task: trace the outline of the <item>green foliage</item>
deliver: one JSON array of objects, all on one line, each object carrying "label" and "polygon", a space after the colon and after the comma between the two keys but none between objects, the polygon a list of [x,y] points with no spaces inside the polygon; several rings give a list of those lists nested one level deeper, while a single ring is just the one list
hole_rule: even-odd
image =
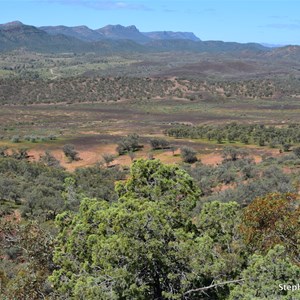
[{"label": "green foliage", "polygon": [[215,258],[210,266],[210,273],[212,278],[218,278],[218,281],[225,281],[229,278],[234,278],[239,275],[240,271],[245,263],[246,257],[244,256],[245,248],[238,229],[241,218],[241,211],[239,206],[236,202],[222,203],[215,201],[209,203],[205,203],[199,214],[196,218],[195,223],[201,235],[210,239],[212,244],[212,248]]},{"label": "green foliage", "polygon": [[238,226],[240,222],[241,214],[239,205],[235,202],[221,203],[217,201],[212,201],[214,202],[205,203],[199,215],[196,219],[196,225],[199,230],[209,235],[214,241],[227,246],[229,242],[233,240],[237,241],[239,238]]},{"label": "green foliage", "polygon": [[0,199],[7,201],[7,204],[14,202],[22,212],[23,216],[28,218],[53,219],[57,213],[62,211],[63,209],[61,193],[63,190],[63,181],[66,175],[66,174],[63,170],[56,168],[50,168],[38,163],[33,163],[26,160],[19,160],[8,157],[0,159]]},{"label": "green foliage", "polygon": [[299,143],[300,141],[299,129],[300,125],[298,124],[294,124],[280,128],[273,126],[265,126],[261,124],[254,125],[238,124],[234,122],[226,125],[209,125],[199,126],[181,125],[177,125],[167,130],[166,129],[166,134],[177,138],[184,138],[203,139],[214,140],[220,143],[225,140],[229,142],[238,141],[247,144],[249,143],[263,146],[267,143],[272,143],[273,146],[279,145],[283,145],[285,149],[289,149],[292,143]]},{"label": "green foliage", "polygon": [[181,155],[183,162],[189,163],[193,163],[197,161],[198,160],[196,154],[197,153],[194,149],[190,147],[185,146],[181,148]]},{"label": "green foliage", "polygon": [[[177,167],[164,165],[156,160],[139,160],[133,163],[129,178],[124,182],[119,182],[116,187],[119,197],[117,201],[111,203],[101,200],[85,198],[81,201],[79,213],[64,212],[57,217],[56,222],[59,228],[54,256],[54,261],[58,267],[50,278],[56,290],[62,297],[76,299],[204,299],[203,288],[208,296],[214,299],[224,299],[229,292],[230,285],[222,283],[238,277],[246,261],[245,249],[237,229],[240,222],[240,209],[238,204],[233,202],[227,203],[212,202],[204,205],[199,215],[192,221],[192,210],[199,195],[199,191],[188,174]],[[206,288],[213,281],[217,282],[218,290],[212,287]]]},{"label": "green foliage", "polygon": [[209,247],[206,238],[197,239],[189,216],[199,193],[192,180],[185,172],[174,166],[165,166],[158,161],[147,161],[139,160],[132,165],[130,177],[126,183],[119,183],[116,188],[120,197],[118,201],[111,204],[105,201],[85,199],[81,202],[79,213],[73,216],[67,213],[58,216],[57,223],[60,228],[54,258],[60,269],[54,272],[51,279],[57,289],[68,297],[91,299],[95,296],[99,299],[181,299],[184,290],[205,280],[204,272],[195,275],[196,261],[205,261],[205,256],[210,257],[209,252],[201,253]]},{"label": "green foliage", "polygon": [[189,214],[196,204],[200,195],[200,191],[196,186],[193,180],[185,171],[174,165],[164,165],[158,160],[137,160],[132,164],[129,178],[125,183],[119,182],[116,186],[116,190],[120,198],[127,197],[132,197],[136,198],[147,199],[150,201],[163,201],[168,203],[171,207],[179,209],[183,212]]},{"label": "green foliage", "polygon": [[280,285],[297,285],[300,274],[300,269],[298,265],[294,265],[286,255],[285,248],[277,244],[274,248],[270,249],[266,255],[266,256],[255,254],[251,257],[248,267],[240,274],[243,279],[242,284],[238,285],[232,289],[229,299],[232,300],[249,300],[278,299],[287,300],[300,299],[298,291],[289,291],[280,289]]},{"label": "green foliage", "polygon": [[170,143],[166,140],[162,138],[154,138],[150,139],[150,144],[153,150],[162,149],[168,149],[170,147]]},{"label": "green foliage", "polygon": [[142,147],[139,144],[139,137],[138,135],[134,133],[135,134],[130,134],[126,137],[125,137],[119,142],[118,143],[117,149],[116,149],[120,156],[121,155],[127,153],[136,151]]},{"label": "green foliage", "polygon": [[40,162],[44,164],[49,167],[52,167],[61,168],[59,160],[58,160],[47,150],[44,155],[41,155],[39,161]]},{"label": "green foliage", "polygon": [[52,256],[53,246],[53,240],[51,235],[35,222],[21,223],[17,214],[14,214],[0,220],[0,237],[1,247],[0,254],[2,259],[0,277],[0,295],[1,299],[14,299],[37,300],[50,297],[52,290],[48,281],[48,276],[53,270]]},{"label": "green foliage", "polygon": [[56,288],[60,291],[76,299],[84,298],[91,299],[96,296],[100,299],[118,299],[122,298],[139,299],[162,297],[172,292],[172,299],[177,299],[176,294],[180,293],[182,272],[189,273],[187,264],[188,250],[194,249],[196,245],[193,235],[188,233],[182,226],[177,213],[172,212],[166,203],[127,198],[122,201],[109,206],[107,202],[87,199],[83,200],[79,214],[73,218],[69,226],[62,225],[59,219],[65,220],[66,216],[61,216],[58,220],[61,230],[58,247],[55,253],[55,262],[61,266],[60,270],[54,272],[51,278]]}]

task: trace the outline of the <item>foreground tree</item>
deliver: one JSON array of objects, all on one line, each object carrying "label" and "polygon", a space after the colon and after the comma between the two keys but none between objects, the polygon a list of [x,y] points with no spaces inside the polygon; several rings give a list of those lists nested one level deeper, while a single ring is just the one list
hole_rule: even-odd
[{"label": "foreground tree", "polygon": [[126,183],[118,185],[119,200],[111,204],[107,202],[94,199],[84,199],[81,204],[79,213],[74,215],[66,212],[58,216],[57,221],[60,231],[54,256],[54,261],[60,268],[53,273],[51,279],[56,289],[66,297],[77,299],[180,299],[184,298],[193,299],[199,299],[199,292],[194,296],[191,290],[195,287],[203,286],[211,283],[211,279],[208,275],[213,259],[211,249],[212,239],[207,236],[201,238],[197,233],[196,227],[191,222],[190,213],[196,202],[199,192],[188,174],[174,166],[164,166],[158,161],[143,161],[139,160],[134,163],[131,170],[131,176]]},{"label": "foreground tree", "polygon": [[106,202],[88,199],[83,200],[79,214],[72,218],[65,213],[58,218],[58,223],[61,229],[58,246],[55,252],[55,261],[61,268],[54,272],[51,278],[54,285],[65,296],[77,299],[178,299],[183,293],[185,288],[195,281],[204,281],[204,277],[193,275],[191,263],[200,255],[198,249],[204,248],[203,240],[201,248],[194,234],[188,231],[183,220],[178,219],[178,213],[171,211],[165,203],[131,198],[111,205]]}]

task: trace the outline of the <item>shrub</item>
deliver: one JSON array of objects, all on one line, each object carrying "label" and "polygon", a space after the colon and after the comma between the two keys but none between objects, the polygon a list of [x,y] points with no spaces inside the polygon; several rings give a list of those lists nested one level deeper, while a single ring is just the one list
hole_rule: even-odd
[{"label": "shrub", "polygon": [[21,141],[19,136],[17,135],[16,135],[11,138],[11,142],[15,143],[19,143]]},{"label": "shrub", "polygon": [[160,149],[168,149],[170,147],[170,143],[166,140],[162,138],[152,138],[154,139],[150,139],[150,144],[153,150]]},{"label": "shrub", "polygon": [[113,162],[115,157],[114,156],[114,155],[106,153],[102,155],[104,161],[107,167],[108,167],[111,162]]},{"label": "shrub", "polygon": [[63,151],[66,157],[71,161],[79,160],[78,153],[75,149],[75,146],[71,144],[67,144],[63,146]]},{"label": "shrub", "polygon": [[196,153],[197,153],[194,149],[190,147],[185,146],[181,148],[181,156],[184,162],[189,163],[193,163],[197,161]]},{"label": "shrub", "polygon": [[300,147],[297,147],[293,149],[293,153],[299,158],[300,158]]},{"label": "shrub", "polygon": [[131,151],[133,152],[138,150],[141,146],[139,144],[139,137],[138,135],[134,133],[135,134],[130,134],[126,137],[125,137],[119,142],[118,143],[117,149],[116,149],[120,156],[121,155],[127,153]]}]

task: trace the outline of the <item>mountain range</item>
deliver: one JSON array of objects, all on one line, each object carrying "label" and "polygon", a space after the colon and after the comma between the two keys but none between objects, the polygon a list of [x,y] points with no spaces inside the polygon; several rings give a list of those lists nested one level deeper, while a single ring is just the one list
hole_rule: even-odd
[{"label": "mountain range", "polygon": [[[202,41],[191,32],[156,31],[154,32],[141,32],[133,25],[127,27],[120,25],[110,25],[94,30],[84,26],[69,27],[65,26],[49,26],[37,27],[24,24],[18,21],[14,21],[6,24],[0,24],[0,52],[4,52],[19,49],[23,49],[31,51],[60,53],[63,52],[92,52],[104,54],[119,53],[130,53],[134,52],[139,53],[168,52],[180,52],[217,53],[229,53],[233,55],[237,53],[240,55],[254,56],[276,53],[283,57],[291,54],[295,57],[299,57],[300,53],[300,46],[294,46],[292,50],[288,47],[282,47],[273,49],[257,43],[243,43],[215,41]],[[276,49],[282,49],[277,52]]]},{"label": "mountain range", "polygon": [[94,30],[91,29],[86,26],[66,27],[68,26],[45,26],[38,28],[52,35],[62,34],[74,37],[84,41],[98,41],[106,39],[119,40],[131,40],[138,43],[144,44],[153,40],[172,40],[179,39],[197,41],[201,40],[191,32],[178,32],[168,31],[146,32],[141,32],[133,25],[127,27],[120,25],[106,25],[108,26]]}]

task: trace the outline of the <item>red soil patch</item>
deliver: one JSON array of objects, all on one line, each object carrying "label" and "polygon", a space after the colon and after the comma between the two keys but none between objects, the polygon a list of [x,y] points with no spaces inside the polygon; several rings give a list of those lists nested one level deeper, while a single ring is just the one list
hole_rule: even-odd
[{"label": "red soil patch", "polygon": [[201,159],[201,161],[203,164],[216,165],[221,163],[223,159],[221,155],[220,154],[212,153],[210,154],[201,155],[199,158]]},{"label": "red soil patch", "polygon": [[[99,162],[103,161],[102,154],[111,154],[116,156],[116,159],[110,165],[117,164],[125,166],[129,166],[132,161],[128,154],[119,156],[116,151],[117,144],[114,142],[119,138],[115,136],[109,136],[109,138],[98,140],[91,137],[83,137],[80,139],[74,141],[75,147],[79,154],[79,160],[70,163],[64,154],[61,148],[56,145],[52,148],[42,147],[29,150],[28,152],[32,159],[36,161],[43,155],[46,149],[50,150],[51,154],[60,161],[61,165],[69,171],[73,171],[77,168],[91,166]],[[155,158],[160,159],[163,163],[170,164],[177,164],[182,162],[179,149],[173,154],[172,150],[156,151],[151,151],[151,148],[149,144],[144,144],[144,147],[139,151],[135,152],[135,156],[134,159],[144,158],[148,158],[150,154]],[[187,140],[181,143],[191,145],[200,152],[204,150],[207,153],[198,154],[198,158],[203,164],[212,165],[216,165],[221,164],[223,159],[220,152],[221,148],[209,148],[197,147],[197,143],[189,143]],[[279,153],[278,149],[261,149],[253,147],[247,147],[250,151],[250,157],[252,157],[256,163],[260,163],[262,159],[262,155],[277,157],[285,154]],[[182,141],[178,141],[179,145]]]}]

